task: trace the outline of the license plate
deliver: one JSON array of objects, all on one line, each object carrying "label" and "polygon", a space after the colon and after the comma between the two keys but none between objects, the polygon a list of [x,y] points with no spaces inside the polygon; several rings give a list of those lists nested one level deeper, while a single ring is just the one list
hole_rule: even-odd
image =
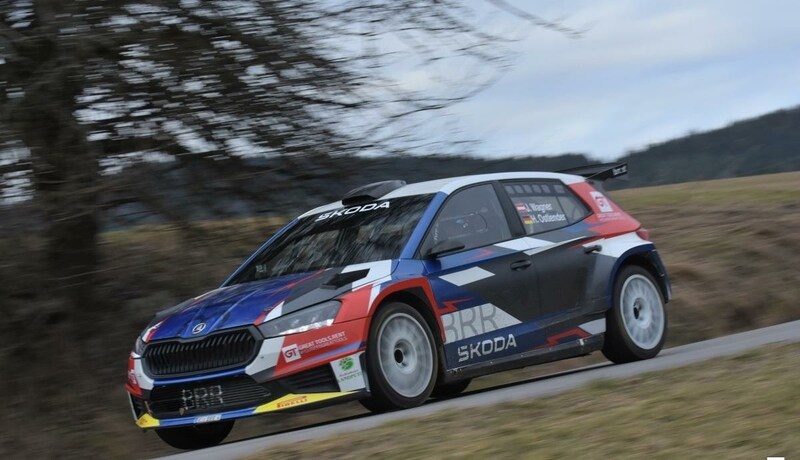
[{"label": "license plate", "polygon": [[222,385],[211,385],[203,387],[197,387],[189,389],[185,388],[181,390],[181,412],[191,411],[204,409],[224,404]]}]

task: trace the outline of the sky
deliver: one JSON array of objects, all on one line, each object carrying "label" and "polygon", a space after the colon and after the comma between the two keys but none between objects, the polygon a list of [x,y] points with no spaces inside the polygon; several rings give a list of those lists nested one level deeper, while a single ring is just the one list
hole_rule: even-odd
[{"label": "sky", "polygon": [[612,0],[547,1],[507,0],[511,4],[547,19],[559,19],[564,26],[586,30],[578,40],[553,31],[532,27],[513,15],[493,12],[484,0],[468,0],[479,12],[488,14],[485,25],[493,30],[506,30],[522,38],[513,45],[512,67],[499,81],[473,99],[449,109],[463,131],[482,142],[474,148],[476,154],[490,158],[529,154],[552,155],[568,152],[586,153],[598,159],[610,160],[637,149],[689,133],[722,127],[732,122],[800,104],[800,2],[789,0],[644,1]]}]

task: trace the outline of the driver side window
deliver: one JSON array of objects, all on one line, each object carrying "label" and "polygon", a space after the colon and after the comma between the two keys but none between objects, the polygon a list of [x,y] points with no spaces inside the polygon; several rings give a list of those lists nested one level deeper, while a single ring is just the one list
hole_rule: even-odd
[{"label": "driver side window", "polygon": [[484,184],[459,191],[449,198],[435,220],[421,248],[421,253],[424,254],[437,243],[451,239],[457,240],[465,245],[463,251],[510,239],[511,235],[507,222],[499,201],[491,184]]}]

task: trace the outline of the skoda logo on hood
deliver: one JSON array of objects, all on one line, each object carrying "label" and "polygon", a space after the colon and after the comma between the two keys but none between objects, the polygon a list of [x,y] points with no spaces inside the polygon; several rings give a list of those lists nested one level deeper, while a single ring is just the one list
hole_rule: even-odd
[{"label": "skoda logo on hood", "polygon": [[206,323],[202,322],[196,325],[192,328],[192,332],[195,336],[196,335],[202,332],[206,327]]}]

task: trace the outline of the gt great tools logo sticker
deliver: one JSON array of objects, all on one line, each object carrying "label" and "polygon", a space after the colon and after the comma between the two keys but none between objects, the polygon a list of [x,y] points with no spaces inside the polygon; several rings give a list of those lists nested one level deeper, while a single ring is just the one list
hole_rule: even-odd
[{"label": "gt great tools logo sticker", "polygon": [[202,332],[206,327],[206,323],[202,322],[196,325],[192,328],[192,332],[195,336],[196,335]]},{"label": "gt great tools logo sticker", "polygon": [[318,339],[297,345],[299,352],[305,353],[328,347],[335,344],[347,341],[346,332],[342,331]]},{"label": "gt great tools logo sticker", "polygon": [[284,359],[287,363],[297,360],[301,358],[301,353],[296,344],[292,344],[292,345],[282,348],[282,352]]},{"label": "gt great tools logo sticker", "polygon": [[350,207],[351,208],[344,208],[333,211],[320,214],[314,221],[321,221],[333,217],[338,217],[344,215],[349,215],[362,212],[372,211],[380,209],[390,209],[390,201],[384,201],[380,203],[371,203],[363,205]]},{"label": "gt great tools logo sticker", "polygon": [[364,378],[358,354],[342,358],[331,363],[332,368],[339,384],[340,390],[342,392],[359,390],[365,387]]},{"label": "gt great tools logo sticker", "polygon": [[613,209],[606,197],[602,193],[595,191],[591,191],[590,195],[593,199],[601,212],[606,213],[613,212]]},{"label": "gt great tools logo sticker", "polygon": [[462,362],[485,356],[513,348],[517,347],[515,336],[509,333],[507,337],[501,336],[465,345],[458,347],[457,352],[459,357],[458,362]]}]

